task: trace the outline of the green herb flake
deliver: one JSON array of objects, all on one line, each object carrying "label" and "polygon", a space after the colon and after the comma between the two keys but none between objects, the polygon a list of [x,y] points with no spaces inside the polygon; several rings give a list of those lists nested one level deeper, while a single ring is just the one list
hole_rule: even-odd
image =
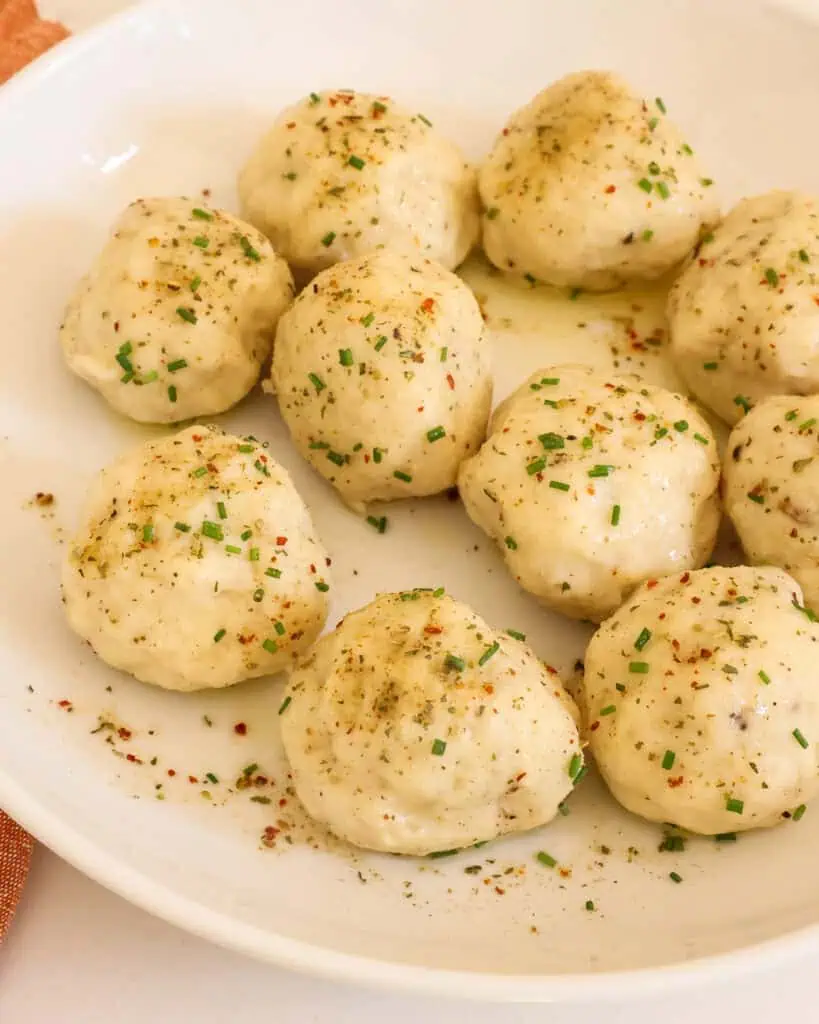
[{"label": "green herb flake", "polygon": [[554,868],[558,862],[553,856],[544,851],[540,851],[536,853],[535,858],[537,862],[549,868]]},{"label": "green herb flake", "polygon": [[426,437],[429,442],[435,442],[445,437],[446,435],[446,429],[441,425],[440,425],[426,432]]},{"label": "green herb flake", "polygon": [[661,180],[656,183],[656,190],[657,192],[663,200],[667,200],[670,196],[670,190],[668,185],[665,181]]},{"label": "green herb flake", "polygon": [[526,638],[526,634],[513,629],[507,629],[506,631],[509,636],[521,642],[525,642]]},{"label": "green herb flake", "polygon": [[565,440],[561,435],[554,433],[548,432],[543,434],[539,435],[538,439],[545,450],[557,450],[565,448]]},{"label": "green herb flake", "polygon": [[379,534],[383,534],[386,532],[388,521],[386,516],[377,517],[370,515],[367,519],[368,524],[375,528]]},{"label": "green herb flake", "polygon": [[676,756],[675,752],[671,750],[666,750],[662,760],[662,766],[665,771],[671,770],[675,762]]},{"label": "green herb flake", "polygon": [[610,522],[612,526],[618,526],[620,522],[621,514],[621,507],[618,503],[612,507],[610,518]]},{"label": "green herb flake", "polygon": [[559,491],[568,492],[570,489],[570,484],[563,482],[554,480],[550,480],[548,486],[552,489],[561,490]]},{"label": "green herb flake", "polygon": [[466,667],[466,663],[464,659],[459,656],[449,652],[445,655],[444,664],[445,668],[454,670],[462,673]]},{"label": "green herb flake", "polygon": [[803,734],[799,728],[793,729],[792,735],[803,749],[808,749],[810,744]]},{"label": "green herb flake", "polygon": [[277,579],[281,577],[281,570],[273,567],[265,569],[265,575],[269,577]]},{"label": "green herb flake", "polygon": [[593,478],[597,478],[608,477],[614,471],[615,467],[611,465],[595,465],[592,469],[588,471],[588,477]]},{"label": "green herb flake", "polygon": [[645,178],[641,178],[637,183],[638,187],[647,193],[650,193],[653,189],[652,183],[649,179]]},{"label": "green herb flake", "polygon": [[799,259],[804,263],[810,263],[810,257],[808,253],[805,249],[800,249],[798,252]]},{"label": "green herb flake", "polygon": [[759,670],[758,675],[759,678],[765,685],[769,685],[771,683],[771,679],[769,675],[763,670]]},{"label": "green herb flake", "polygon": [[779,275],[774,268],[769,267],[765,270],[764,275],[767,281],[772,287],[776,287],[779,283]]},{"label": "green herb flake", "polygon": [[528,475],[533,476],[545,470],[546,466],[546,461],[542,458],[538,458],[527,464],[526,469]]},{"label": "green herb flake", "polygon": [[603,717],[610,715],[616,712],[616,705],[608,705],[600,710],[599,715]]},{"label": "green herb flake", "polygon": [[154,533],[154,529],[153,524],[150,523],[143,526],[142,539],[144,543],[151,543],[155,538]]},{"label": "green herb flake", "polygon": [[321,244],[325,247],[330,247],[334,241],[336,237],[336,232],[330,231],[323,236],[321,240]]},{"label": "green herb flake", "polygon": [[278,646],[275,640],[271,638],[268,638],[263,641],[262,646],[264,650],[271,654],[275,654],[278,650]]},{"label": "green herb flake", "polygon": [[485,649],[478,661],[478,665],[482,667],[497,653],[500,648],[500,644],[496,641],[495,641]]},{"label": "green herb flake", "polygon": [[172,403],[176,403],[178,395],[176,386],[170,385],[167,390],[169,401]]},{"label": "green herb flake", "polygon": [[703,369],[707,371],[714,371],[718,369],[718,362],[712,362],[707,362],[703,364]]},{"label": "green herb flake", "polygon": [[403,482],[407,483],[411,483],[413,478],[412,475],[400,470],[393,471],[393,477]]},{"label": "green herb flake", "polygon": [[322,581],[315,582],[316,589],[321,592],[328,592],[330,588],[326,582]]},{"label": "green herb flake", "polygon": [[446,742],[440,739],[435,739],[432,744],[431,751],[434,756],[441,756],[445,753],[447,745]]},{"label": "green herb flake", "polygon": [[287,709],[290,705],[292,701],[292,696],[288,695],[282,702],[278,710],[278,715],[282,715]]},{"label": "green herb flake", "polygon": [[742,815],[744,810],[744,801],[726,795],[726,811]]},{"label": "green herb flake", "polygon": [[193,244],[198,247],[203,249],[209,247],[209,239],[205,236],[198,235],[193,240]]},{"label": "green herb flake", "polygon": [[652,637],[652,633],[649,629],[644,627],[639,634],[634,644],[635,649],[641,652],[646,646]]},{"label": "green herb flake", "polygon": [[792,820],[795,822],[799,821],[803,816],[807,809],[805,804],[800,804],[792,813]]},{"label": "green herb flake", "polygon": [[645,662],[635,662],[629,662],[629,672],[636,674],[648,674],[650,670],[649,664]]},{"label": "green herb flake", "polygon": [[192,309],[185,307],[178,307],[176,310],[177,315],[184,321],[193,325],[195,325],[198,321],[196,314]]},{"label": "green herb flake", "polygon": [[223,638],[226,634],[226,629],[220,629],[214,634],[213,639],[214,643],[219,643]]},{"label": "green herb flake", "polygon": [[351,349],[347,348],[348,349],[340,349],[338,354],[339,356],[339,362],[341,366],[348,367],[352,366],[354,363],[354,358]]},{"label": "green herb flake", "polygon": [[683,880],[682,876],[678,874],[675,870],[669,873],[669,878],[674,882],[678,884],[682,882]]},{"label": "green herb flake", "polygon": [[365,161],[361,158],[356,155],[351,155],[348,159],[347,164],[360,171],[365,167]]},{"label": "green herb flake", "polygon": [[655,104],[662,114],[667,114],[667,109],[665,104],[661,97],[655,97]]},{"label": "green herb flake", "polygon": [[222,541],[224,538],[223,529],[218,523],[206,520],[204,520],[201,527],[201,531],[202,535],[211,539],[218,541]]},{"label": "green herb flake", "polygon": [[313,385],[317,394],[321,393],[326,387],[325,382],[316,373],[312,372],[307,375],[309,380]]}]

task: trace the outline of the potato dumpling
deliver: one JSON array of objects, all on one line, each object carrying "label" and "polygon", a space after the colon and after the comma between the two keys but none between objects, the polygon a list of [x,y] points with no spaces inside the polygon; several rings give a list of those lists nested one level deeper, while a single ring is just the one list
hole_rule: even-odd
[{"label": "potato dumpling", "polygon": [[550,284],[605,291],[627,282],[658,277],[682,260],[695,245],[704,227],[717,218],[719,210],[711,179],[705,176],[691,147],[667,116],[663,99],[643,100],[618,75],[602,71],[584,71],[568,75],[547,88],[511,117],[479,173],[479,189],[484,208],[482,245],[490,261],[503,271],[534,277]]},{"label": "potato dumpling", "polygon": [[303,291],[278,326],[271,379],[285,421],[300,452],[336,488],[347,503],[359,510],[366,502],[435,494],[455,484],[459,463],[482,442],[490,410],[492,384],[488,344],[478,303],[464,282],[444,268],[423,258],[382,251],[326,269]]},{"label": "potato dumpling", "polygon": [[389,97],[337,90],[314,93],[284,111],[256,148],[239,176],[239,192],[244,216],[267,235],[300,276],[309,276],[335,263],[383,248],[410,255],[423,255],[453,270],[466,256],[480,234],[475,174],[457,147],[438,132],[424,115],[405,110]]},{"label": "potato dumpling", "polygon": [[321,639],[291,675],[279,720],[297,794],[310,814],[344,839],[363,848],[418,856],[462,847],[543,825],[553,818],[584,768],[573,704],[554,671],[547,670],[523,642],[491,628],[467,606],[443,594],[443,589],[380,595],[369,605],[348,615],[335,630]]},{"label": "potato dumpling", "polygon": [[812,609],[819,607],[819,400],[818,396],[798,398],[783,396],[765,399],[733,428],[726,451],[723,471],[725,508],[735,527],[748,557],[753,563],[775,565],[785,570],[795,578],[804,592],[806,602]]},{"label": "potato dumpling", "polygon": [[766,396],[781,394],[811,395],[819,390],[819,203],[815,198],[798,193],[778,191],[741,201],[704,241],[674,285],[669,298],[668,313],[673,356],[682,375],[694,394],[727,423],[734,425],[748,408]]},{"label": "potato dumpling", "polygon": [[116,224],[112,235],[69,303],[59,335],[68,367],[95,388],[117,412],[141,422],[170,423],[219,413],[238,403],[254,386],[269,355],[278,318],[292,299],[293,281],[287,265],[260,232],[231,215],[186,198],[150,198],[131,203]]},{"label": "potato dumpling", "polygon": [[305,506],[287,474],[255,439],[230,436],[213,427],[197,425],[170,436],[143,444],[103,471],[91,491],[80,529],[70,544],[63,572],[63,595],[68,622],[104,661],[146,682],[177,691],[221,687],[285,669],[320,633],[327,615],[328,561]]},{"label": "potato dumpling", "polygon": [[535,373],[496,409],[488,438],[478,454],[462,463],[458,486],[469,516],[500,546],[509,569],[522,586],[550,608],[570,616],[600,621],[616,609],[634,588],[649,577],[703,565],[712,551],[719,522],[719,456],[712,432],[695,408],[684,398],[631,376],[607,378],[587,367],[563,366],[545,368]]},{"label": "potato dumpling", "polygon": [[799,585],[778,568],[716,567],[648,582],[598,630],[587,649],[582,696],[592,752],[606,783],[620,803],[638,816],[708,835],[774,825],[784,816],[802,817],[805,803],[819,791],[819,692],[814,673],[819,649],[819,627],[803,607]]}]

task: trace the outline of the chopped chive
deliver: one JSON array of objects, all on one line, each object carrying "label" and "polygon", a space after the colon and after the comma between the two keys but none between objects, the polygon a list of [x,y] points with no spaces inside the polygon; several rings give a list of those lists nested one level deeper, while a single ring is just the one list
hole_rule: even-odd
[{"label": "chopped chive", "polygon": [[158,371],[154,370],[151,370],[140,378],[136,383],[144,385],[152,382],[158,379]]},{"label": "chopped chive", "polygon": [[587,764],[583,764],[582,766],[573,779],[573,786],[577,787],[581,781],[586,775],[588,773],[589,769]]},{"label": "chopped chive", "polygon": [[537,861],[541,864],[547,867],[552,868],[558,864],[557,860],[545,851],[538,851],[535,856]]},{"label": "chopped chive", "polygon": [[810,258],[808,252],[804,249],[800,249],[798,253],[800,260],[804,263],[810,263]]},{"label": "chopped chive", "polygon": [[446,430],[441,424],[430,430],[426,434],[427,440],[430,442],[435,442],[445,437],[446,435]]},{"label": "chopped chive", "polygon": [[744,808],[744,801],[731,797],[726,797],[726,809],[728,812],[735,813],[740,815],[743,814]]},{"label": "chopped chive", "polygon": [[679,432],[684,432],[688,430],[689,426],[688,422],[684,420],[678,420],[673,425],[675,430]]},{"label": "chopped chive", "polygon": [[120,379],[121,383],[126,384],[130,382],[130,381],[134,379],[135,375],[134,371],[127,371]]},{"label": "chopped chive", "polygon": [[195,325],[197,322],[197,318],[196,314],[192,309],[184,307],[178,307],[176,310],[177,315],[184,321]]},{"label": "chopped chive", "polygon": [[348,160],[348,164],[358,170],[362,170],[365,165],[365,161],[356,155],[351,155]]},{"label": "chopped chive", "polygon": [[555,409],[559,408],[558,402],[548,399],[544,399],[543,402],[544,406],[548,406]]},{"label": "chopped chive", "polygon": [[309,380],[313,385],[318,395],[327,386],[322,379],[315,373],[312,372],[307,375]]},{"label": "chopped chive", "polygon": [[340,466],[344,465],[346,461],[344,455],[341,454],[330,449],[327,453],[327,459],[335,464],[335,465]]},{"label": "chopped chive", "polygon": [[446,362],[448,357],[448,347],[445,346],[440,349],[440,354],[439,356],[440,362]]},{"label": "chopped chive", "polygon": [[769,267],[765,270],[764,275],[767,281],[770,285],[775,287],[779,282],[779,276],[777,272],[774,268]]},{"label": "chopped chive", "polygon": [[555,489],[566,492],[570,491],[570,484],[563,482],[554,480],[550,480],[548,486],[553,489]]},{"label": "chopped chive", "polygon": [[666,852],[683,852],[685,849],[685,842],[683,837],[679,835],[667,835],[660,847],[660,850]]},{"label": "chopped chive", "polygon": [[595,910],[595,903],[591,900],[587,900],[584,906],[587,911],[591,912]]},{"label": "chopped chive", "polygon": [[207,237],[199,235],[201,236],[196,236],[193,240],[194,245],[203,249],[209,247],[209,240]]},{"label": "chopped chive", "polygon": [[197,274],[191,280],[189,284],[190,291],[194,293],[198,290],[202,282],[201,276]]},{"label": "chopped chive", "polygon": [[365,328],[370,326],[373,322],[375,318],[375,315],[372,311],[360,318],[360,322]]},{"label": "chopped chive", "polygon": [[274,578],[281,578],[281,570],[271,567],[265,570],[265,575]]},{"label": "chopped chive", "polygon": [[648,193],[649,193],[653,190],[653,186],[651,181],[646,178],[641,178],[637,183],[639,188]]},{"label": "chopped chive", "polygon": [[669,770],[673,767],[676,757],[675,751],[666,750],[662,762],[662,769]]},{"label": "chopped chive", "polygon": [[608,705],[601,709],[599,713],[601,717],[610,715],[616,712],[616,705]]},{"label": "chopped chive", "polygon": [[213,784],[218,784],[219,781],[217,776],[213,772],[208,772],[204,775],[206,779]]},{"label": "chopped chive", "polygon": [[618,526],[620,521],[621,511],[621,505],[614,505],[611,511],[610,522],[612,526]]},{"label": "chopped chive", "polygon": [[309,448],[312,450],[326,450],[330,448],[329,443],[322,441],[313,441],[309,443]]},{"label": "chopped chive", "polygon": [[373,111],[380,113],[385,113],[388,109],[386,105],[381,102],[377,100],[373,102],[372,107]]},{"label": "chopped chive", "polygon": [[339,349],[339,364],[346,367],[352,366],[354,362],[353,355],[351,349]]},{"label": "chopped chive", "polygon": [[618,692],[623,693],[625,693],[627,689],[625,685],[626,684],[618,683],[616,685],[615,683],[615,688]]},{"label": "chopped chive", "polygon": [[443,596],[446,592],[445,587],[439,587],[434,589],[432,593],[434,598],[439,598]]},{"label": "chopped chive", "polygon": [[188,524],[183,522],[177,521],[174,525],[175,529],[183,533],[187,533],[191,530],[191,526]]},{"label": "chopped chive", "polygon": [[466,663],[464,659],[450,652],[448,652],[444,660],[444,664],[446,668],[455,670],[462,673],[466,667]]},{"label": "chopped chive", "polygon": [[681,147],[682,151],[687,155],[692,156],[694,152],[691,146],[687,143],[683,143]]},{"label": "chopped chive", "polygon": [[154,529],[153,524],[150,523],[143,526],[142,536],[143,542],[148,543],[152,542],[155,539],[154,534]]},{"label": "chopped chive", "polygon": [[761,494],[753,492],[748,492],[747,497],[752,501],[758,504],[764,504],[765,500],[764,496]]},{"label": "chopped chive", "polygon": [[125,372],[133,376],[134,372],[133,366],[127,353],[121,350],[120,350],[115,357],[116,360]]},{"label": "chopped chive", "polygon": [[716,842],[737,842],[737,834],[734,832],[728,832],[726,833],[719,833],[714,836]]},{"label": "chopped chive", "polygon": [[650,668],[649,664],[645,662],[629,662],[629,672],[636,674],[646,674],[649,672]]},{"label": "chopped chive", "polygon": [[373,448],[373,462],[377,464],[381,463],[383,456],[383,451],[379,448]]},{"label": "chopped chive", "polygon": [[220,541],[224,539],[223,529],[219,524],[208,520],[204,520],[201,529],[201,533],[208,538]]},{"label": "chopped chive", "polygon": [[706,437],[696,432],[693,436],[695,440],[704,445],[708,445],[709,441]]},{"label": "chopped chive", "polygon": [[635,649],[639,651],[643,650],[652,637],[652,633],[649,629],[644,627],[638,636],[634,644]]},{"label": "chopped chive", "polygon": [[322,581],[315,582],[315,588],[321,592],[328,592],[330,588],[326,582]]},{"label": "chopped chive", "polygon": [[227,544],[225,547],[226,552],[230,554],[241,554],[242,549],[238,546]]},{"label": "chopped chive", "polygon": [[169,401],[172,403],[176,403],[178,395],[176,386],[170,385],[167,390]]},{"label": "chopped chive", "polygon": [[262,646],[267,652],[271,654],[275,654],[278,650],[278,646],[275,640],[268,638],[263,641]]},{"label": "chopped chive", "polygon": [[286,634],[286,628],[281,621],[275,621],[274,626],[275,632],[280,636]]},{"label": "chopped chive", "polygon": [[587,475],[591,478],[607,477],[614,471],[615,467],[610,465],[596,465],[590,470],[589,470]]},{"label": "chopped chive", "polygon": [[572,756],[568,764],[567,771],[568,776],[572,779],[575,779],[583,764],[583,759],[581,753],[574,753]]},{"label": "chopped chive", "polygon": [[261,255],[253,246],[247,236],[242,235],[239,239],[240,244],[243,250],[245,257],[255,262],[261,262]]},{"label": "chopped chive", "polygon": [[220,519],[227,519],[227,510],[225,505],[223,501],[217,501],[217,511]]},{"label": "chopped chive", "polygon": [[563,449],[565,446],[565,440],[561,435],[549,432],[539,435],[539,440],[545,450],[554,450]]},{"label": "chopped chive", "polygon": [[427,117],[420,113],[418,113],[417,116],[423,123],[429,127],[432,127],[432,123]]},{"label": "chopped chive", "polygon": [[212,640],[216,643],[220,642],[226,634],[226,629],[220,629],[215,633]]},{"label": "chopped chive", "polygon": [[576,301],[582,294],[582,289],[577,287],[570,289],[569,298],[572,301]]},{"label": "chopped chive", "polygon": [[408,483],[412,482],[412,475],[400,470],[393,471],[393,476],[403,482]]},{"label": "chopped chive", "polygon": [[200,466],[190,474],[195,478],[199,478],[207,474],[208,470],[205,466]]},{"label": "chopped chive", "polygon": [[256,547],[251,547],[249,550],[249,561],[258,561],[260,558],[260,549]]},{"label": "chopped chive", "polygon": [[367,517],[367,522],[376,529],[379,534],[384,534],[386,530],[388,521],[386,516],[376,517],[371,515]]},{"label": "chopped chive", "polygon": [[322,236],[321,242],[324,247],[328,247],[331,246],[336,237],[336,232],[331,231]]},{"label": "chopped chive", "polygon": [[792,735],[803,749],[808,749],[809,743],[799,728],[793,729]]},{"label": "chopped chive", "polygon": [[642,234],[642,240],[646,242],[650,241],[653,238],[654,232],[652,229],[645,229]]},{"label": "chopped chive", "polygon": [[707,371],[713,371],[718,369],[718,362],[712,362],[707,362],[703,364],[703,369]]},{"label": "chopped chive", "polygon": [[517,550],[518,545],[515,539],[510,535],[506,536],[504,541],[507,548],[511,550]]},{"label": "chopped chive", "polygon": [[517,640],[522,642],[526,640],[526,634],[520,632],[513,629],[507,629],[506,631],[508,635]]},{"label": "chopped chive", "polygon": [[491,207],[485,210],[485,214],[486,218],[491,220],[495,219],[499,215],[500,211],[498,207]]},{"label": "chopped chive", "polygon": [[439,739],[435,739],[432,745],[431,751],[433,755],[437,756],[441,756],[444,754],[447,745],[445,741]]},{"label": "chopped chive", "polygon": [[673,881],[678,884],[683,881],[682,876],[675,871],[669,872],[669,878]]},{"label": "chopped chive", "polygon": [[252,535],[252,530],[247,529],[241,533],[240,537],[242,541],[249,540]]},{"label": "chopped chive", "polygon": [[798,428],[800,432],[803,431],[808,430],[814,426],[817,422],[817,418],[811,418],[801,423]]},{"label": "chopped chive", "polygon": [[760,679],[764,684],[769,685],[771,682],[770,676],[763,670],[759,670],[758,675]]},{"label": "chopped chive", "polygon": [[750,400],[744,396],[740,395],[736,395],[733,400],[734,404],[741,408],[745,414],[750,411],[751,405]]},{"label": "chopped chive", "polygon": [[278,715],[282,715],[288,708],[292,701],[292,697],[289,695],[285,697],[278,710]]},{"label": "chopped chive", "polygon": [[264,596],[264,588],[257,588],[253,593],[253,598],[254,602],[259,603],[263,600]]},{"label": "chopped chive", "polygon": [[240,444],[238,447],[238,451],[245,454],[254,452],[255,448],[253,444]]},{"label": "chopped chive", "polygon": [[583,436],[581,443],[583,449],[588,450],[593,447],[593,438],[590,436]]},{"label": "chopped chive", "polygon": [[316,92],[312,92],[309,94],[310,104],[312,106],[319,104],[321,100],[321,98]]},{"label": "chopped chive", "polygon": [[374,347],[376,351],[380,351],[383,348],[387,341],[387,336],[381,334],[378,338]]},{"label": "chopped chive", "polygon": [[495,641],[485,649],[478,662],[478,666],[483,666],[497,653],[500,648],[500,644],[496,641]]},{"label": "chopped chive", "polygon": [[714,181],[712,178],[702,177],[700,180],[700,184],[704,187],[709,187],[713,185]]},{"label": "chopped chive", "polygon": [[649,129],[652,133],[655,130],[659,122],[659,118],[655,117],[649,118],[648,125]]},{"label": "chopped chive", "polygon": [[657,441],[668,434],[668,428],[663,427],[656,428],[654,436]]},{"label": "chopped chive", "polygon": [[535,475],[543,471],[546,467],[546,461],[542,458],[538,458],[527,465],[526,470],[529,476]]},{"label": "chopped chive", "polygon": [[667,200],[670,196],[670,190],[668,185],[665,181],[661,180],[656,183],[656,190],[662,199]]},{"label": "chopped chive", "polygon": [[133,346],[131,341],[127,341],[122,344],[118,350],[119,354],[125,355],[127,356],[131,354],[133,350]]},{"label": "chopped chive", "polygon": [[200,208],[193,208],[191,212],[194,217],[203,220],[207,221],[211,221],[214,219],[212,214],[205,210]]},{"label": "chopped chive", "polygon": [[649,173],[655,176],[661,174],[661,169],[658,163],[652,161],[648,166]]},{"label": "chopped chive", "polygon": [[795,822],[799,821],[803,816],[807,808],[805,804],[800,804],[792,813],[792,820]]},{"label": "chopped chive", "polygon": [[661,97],[655,97],[655,103],[657,107],[663,114],[667,114],[667,109]]}]

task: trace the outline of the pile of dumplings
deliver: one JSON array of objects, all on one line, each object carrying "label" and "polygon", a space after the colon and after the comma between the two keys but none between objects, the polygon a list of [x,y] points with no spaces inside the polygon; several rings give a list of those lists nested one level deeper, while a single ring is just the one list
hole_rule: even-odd
[{"label": "pile of dumplings", "polygon": [[[568,74],[512,115],[478,170],[426,118],[386,97],[340,90],[313,93],[280,114],[238,175],[241,217],[185,197],[142,198],[129,205],[68,305],[59,335],[67,364],[121,414],[143,423],[189,425],[126,453],[97,479],[64,566],[62,589],[68,622],[106,663],[150,684],[186,692],[283,671],[290,673],[279,722],[297,793],[307,810],[339,836],[363,848],[415,855],[464,847],[547,824],[583,778],[590,753],[616,800],[639,816],[711,836],[799,818],[819,787],[819,686],[811,681],[819,645],[819,427],[819,210],[813,197],[782,191],[743,200],[723,218],[712,180],[659,99],[643,99],[613,72]],[[330,559],[300,495],[263,440],[227,434],[206,421],[240,402],[263,376],[298,451],[352,509],[366,516],[369,503],[428,497],[456,486],[470,518],[496,543],[517,583],[550,610],[598,624],[587,651],[578,703],[515,631],[499,630],[439,588],[380,594],[323,636],[332,584]],[[567,362],[539,368],[493,411],[490,343],[477,300],[454,271],[478,242],[497,270],[562,289],[601,291],[674,274],[668,304],[671,352],[692,397]],[[723,510],[737,528],[749,565],[709,566]],[[722,458],[711,424],[714,415],[733,428]]]}]

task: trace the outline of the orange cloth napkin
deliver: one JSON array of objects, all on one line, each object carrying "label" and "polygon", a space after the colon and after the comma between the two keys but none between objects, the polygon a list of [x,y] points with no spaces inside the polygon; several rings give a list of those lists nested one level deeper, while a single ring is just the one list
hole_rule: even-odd
[{"label": "orange cloth napkin", "polygon": [[[6,81],[17,71],[67,36],[67,30],[59,23],[40,19],[35,0],[0,0],[0,84]],[[0,810],[0,941],[1,943],[14,915],[28,871],[33,848],[33,839],[21,828]]]},{"label": "orange cloth napkin", "polygon": [[66,37],[69,33],[60,23],[40,19],[35,0],[0,0],[0,84],[6,81],[16,72]]}]

